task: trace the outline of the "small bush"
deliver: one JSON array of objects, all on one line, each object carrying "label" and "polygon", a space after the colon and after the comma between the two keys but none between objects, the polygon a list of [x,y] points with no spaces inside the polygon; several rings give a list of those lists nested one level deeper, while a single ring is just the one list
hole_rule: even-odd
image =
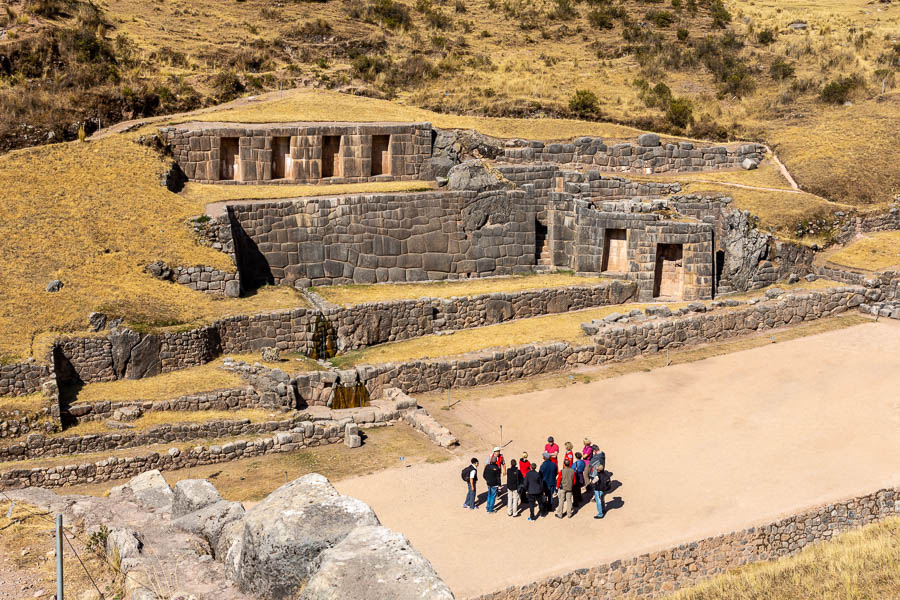
[{"label": "small bush", "polygon": [[820,99],[825,103],[838,105],[843,104],[849,100],[851,92],[861,85],[856,77],[842,77],[825,85],[820,94]]},{"label": "small bush", "polygon": [[655,9],[647,12],[645,16],[648,21],[660,28],[667,28],[676,20],[673,14],[664,10],[655,10]]},{"label": "small bush", "polygon": [[556,20],[568,20],[576,17],[578,13],[575,9],[573,0],[554,0],[555,5],[547,14],[548,18]]},{"label": "small bush", "polygon": [[408,28],[411,23],[411,18],[408,6],[392,0],[374,0],[368,8],[368,12],[370,16],[390,29]]},{"label": "small bush", "polygon": [[673,98],[669,103],[666,113],[667,120],[673,125],[683,129],[689,126],[693,121],[693,110],[691,102],[687,99],[683,98]]},{"label": "small bush", "polygon": [[460,13],[465,13],[467,12],[467,8],[465,4],[462,0],[456,0],[455,5],[455,12]]},{"label": "small bush", "polygon": [[587,17],[588,23],[593,27],[599,29],[612,29],[614,25],[612,16],[609,11],[594,9],[588,12]]},{"label": "small bush", "polygon": [[777,57],[770,66],[769,72],[773,79],[781,81],[793,77],[795,72],[795,69],[794,65],[786,61],[782,57]]},{"label": "small bush", "polygon": [[79,3],[77,0],[29,0],[25,2],[25,10],[34,15],[46,18],[54,18],[64,16],[70,16]]},{"label": "small bush", "polygon": [[689,36],[689,32],[687,29],[683,28],[679,28],[677,31],[677,38],[678,40],[683,42],[688,40]]},{"label": "small bush", "polygon": [[216,74],[212,79],[209,86],[214,90],[215,98],[218,103],[226,102],[234,99],[238,97],[245,91],[245,87],[238,75],[232,71],[223,71]]},{"label": "small bush", "polygon": [[598,99],[595,93],[589,90],[583,89],[577,89],[569,101],[569,110],[574,114],[580,117],[591,117],[599,114],[599,108]]},{"label": "small bush", "polygon": [[713,19],[713,26],[720,28],[725,28],[731,21],[731,15],[725,7],[721,0],[714,0],[710,7],[710,12]]},{"label": "small bush", "polygon": [[767,45],[771,44],[775,41],[776,37],[776,33],[771,29],[764,29],[757,34],[757,42],[763,45]]}]

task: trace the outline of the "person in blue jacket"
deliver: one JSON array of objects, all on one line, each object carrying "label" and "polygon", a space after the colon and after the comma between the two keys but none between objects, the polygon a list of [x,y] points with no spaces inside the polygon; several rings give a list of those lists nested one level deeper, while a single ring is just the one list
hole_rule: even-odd
[{"label": "person in blue jacket", "polygon": [[543,462],[539,470],[543,485],[544,499],[541,516],[545,515],[553,510],[553,498],[556,488],[558,469],[556,464],[551,460],[551,456],[549,452],[543,452]]}]

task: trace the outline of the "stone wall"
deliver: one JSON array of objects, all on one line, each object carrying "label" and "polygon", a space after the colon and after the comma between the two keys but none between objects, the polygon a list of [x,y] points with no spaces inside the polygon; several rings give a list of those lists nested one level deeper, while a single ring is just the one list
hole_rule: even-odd
[{"label": "stone wall", "polygon": [[225,389],[181,396],[173,399],[158,401],[143,401],[139,400],[122,402],[101,401],[93,402],[79,402],[65,407],[64,414],[77,422],[85,422],[112,418],[114,412],[125,407],[135,407],[144,412],[175,411],[236,410],[247,408],[277,408],[262,403],[260,397],[252,387]]},{"label": "stone wall", "polygon": [[530,272],[535,263],[535,201],[523,191],[498,190],[482,192],[432,192],[413,194],[386,194],[307,199],[229,206],[228,211],[236,230],[235,241],[236,257],[244,286],[272,283],[298,286],[435,280]]},{"label": "stone wall", "polygon": [[[421,166],[431,155],[431,125],[427,123],[402,124],[396,123],[290,123],[268,124],[188,123],[159,129],[160,135],[170,147],[175,159],[189,180],[203,182],[240,183],[346,183],[407,180],[418,179]],[[388,145],[381,147],[378,141],[387,141]]]},{"label": "stone wall", "polygon": [[663,146],[656,134],[646,134],[638,137],[638,143],[605,144],[601,138],[584,136],[575,138],[572,143],[546,143],[538,141],[514,140],[507,142],[501,161],[513,163],[551,162],[577,167],[590,167],[605,171],[654,173],[698,171],[741,167],[744,160],[755,161],[756,165],[765,157],[765,147],[758,144],[746,144],[732,150],[722,146],[697,148],[690,142],[669,143]]},{"label": "stone wall", "polygon": [[526,600],[566,598],[571,599],[657,598],[746,564],[794,555],[810,544],[830,540],[841,533],[900,514],[900,486],[813,508],[763,525],[687,543],[671,548],[605,564],[583,568],[566,574],[480,596],[477,600]]},{"label": "stone wall", "polygon": [[174,267],[173,272],[173,282],[186,286],[193,290],[232,297],[238,297],[240,293],[240,281],[238,273],[225,271],[206,266],[195,266],[191,267]]},{"label": "stone wall", "polygon": [[900,196],[898,196],[887,212],[861,215],[854,213],[846,214],[840,211],[834,214],[838,217],[834,226],[838,233],[837,238],[838,243],[848,243],[856,236],[865,233],[883,231],[893,231],[900,230]]},{"label": "stone wall", "polygon": [[42,383],[50,376],[51,370],[49,366],[31,360],[25,362],[0,365],[0,396],[18,396],[30,394],[40,391]]},{"label": "stone wall", "polygon": [[[100,482],[131,477],[151,469],[172,470],[225,462],[272,453],[289,452],[302,448],[339,443],[360,427],[379,427],[408,419],[407,414],[415,411],[419,416],[409,421],[434,439],[435,443],[452,445],[456,441],[446,439],[447,432],[432,428],[417,408],[415,400],[389,389],[383,400],[375,401],[368,407],[339,410],[317,408],[295,414],[288,420],[251,425],[247,420],[164,426],[150,432],[80,436],[66,439],[32,435],[26,441],[2,450],[10,460],[20,460],[26,454],[48,456],[84,451],[89,452],[102,447],[119,448],[150,443],[167,443],[184,440],[232,435],[239,435],[241,431],[270,431],[288,424],[291,429],[268,437],[209,445],[198,445],[186,451],[171,447],[166,453],[152,452],[134,457],[112,458],[96,462],[61,466],[12,469],[0,473],[0,490],[33,486],[52,487]],[[195,434],[203,426],[209,431],[205,436]]]},{"label": "stone wall", "polygon": [[10,411],[0,411],[0,438],[16,437],[30,433],[39,429],[46,431],[47,429],[56,430],[58,427],[57,423],[52,417],[50,407],[45,407],[36,412]]},{"label": "stone wall", "polygon": [[405,362],[358,366],[350,369],[303,373],[291,379],[301,402],[311,405],[326,405],[335,385],[364,384],[372,397],[379,397],[387,387],[395,387],[410,395],[443,389],[495,384],[569,369],[582,365],[593,365],[626,360],[638,355],[722,340],[835,315],[857,307],[865,301],[878,302],[885,294],[877,288],[850,287],[798,294],[784,294],[773,300],[739,308],[724,307],[708,313],[695,313],[625,325],[615,324],[603,329],[588,342],[576,345],[565,342],[545,344],[531,344],[498,350],[488,350],[454,358],[414,360]]}]

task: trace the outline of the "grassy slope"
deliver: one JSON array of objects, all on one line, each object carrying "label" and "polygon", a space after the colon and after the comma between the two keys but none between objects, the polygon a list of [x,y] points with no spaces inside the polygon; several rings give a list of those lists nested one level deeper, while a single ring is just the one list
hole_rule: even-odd
[{"label": "grassy slope", "polygon": [[[264,289],[253,297],[223,300],[192,291],[183,286],[157,281],[143,271],[144,266],[158,259],[173,265],[208,265],[227,270],[234,268],[226,254],[196,244],[185,221],[203,212],[203,204],[169,192],[158,183],[165,164],[152,152],[119,135],[96,142],[60,144],[14,152],[0,157],[0,189],[4,189],[4,218],[0,220],[0,289],[4,290],[0,315],[0,356],[4,360],[31,355],[34,337],[46,332],[74,331],[86,328],[88,313],[99,310],[143,324],[191,323],[227,315],[298,306],[303,301],[293,290],[281,288]],[[65,285],[59,293],[45,292],[47,282],[59,278]]]},{"label": "grassy slope", "polygon": [[826,598],[835,600],[897,598],[900,587],[900,518],[895,517],[841,535],[828,542],[814,544],[795,556],[774,561],[752,564],[720,575],[708,581],[668,596],[672,600],[749,600]]},{"label": "grassy slope", "polygon": [[835,264],[863,270],[883,270],[900,268],[900,232],[891,231],[868,234],[862,238],[854,241],[827,256],[828,261]]}]

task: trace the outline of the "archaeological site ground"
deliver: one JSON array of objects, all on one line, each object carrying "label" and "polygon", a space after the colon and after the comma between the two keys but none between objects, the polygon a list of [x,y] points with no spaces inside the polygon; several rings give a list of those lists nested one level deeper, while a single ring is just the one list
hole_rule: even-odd
[{"label": "archaeological site ground", "polygon": [[[895,1],[575,0],[329,0],[322,2],[13,0],[0,15],[0,291],[0,600],[56,597],[60,556],[64,597],[86,600],[290,599],[577,599],[900,598],[900,178],[898,174],[900,7]],[[504,475],[494,514],[486,511],[488,488],[479,480],[474,511],[461,508],[467,489],[459,474],[476,457],[479,476],[496,446],[508,462],[525,454],[539,465],[548,436],[579,451],[589,439],[603,450],[610,479],[600,520],[592,493],[567,518],[510,516]]]}]

